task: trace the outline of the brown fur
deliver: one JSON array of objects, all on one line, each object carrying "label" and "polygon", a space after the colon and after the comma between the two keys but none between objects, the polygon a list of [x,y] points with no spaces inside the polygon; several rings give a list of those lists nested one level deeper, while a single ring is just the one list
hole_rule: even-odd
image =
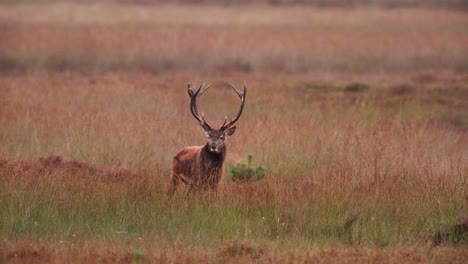
[{"label": "brown fur", "polygon": [[190,189],[205,189],[209,188],[215,190],[222,177],[223,169],[223,163],[225,158],[226,152],[225,146],[223,145],[221,152],[217,153],[211,152],[208,143],[203,146],[198,146],[186,147],[174,156],[172,163],[172,172],[170,193],[173,194],[180,182],[190,186]]}]

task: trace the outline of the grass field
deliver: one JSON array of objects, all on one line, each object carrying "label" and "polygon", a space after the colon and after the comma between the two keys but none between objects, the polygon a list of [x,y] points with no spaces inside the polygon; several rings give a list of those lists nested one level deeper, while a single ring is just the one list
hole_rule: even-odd
[{"label": "grass field", "polygon": [[[468,215],[468,63],[468,18],[462,10],[423,8],[378,8],[354,9],[289,6],[140,6],[136,5],[55,3],[41,4],[0,4],[0,163],[0,261],[15,262],[201,262],[285,262],[462,263],[468,260],[467,234],[450,232],[452,226]],[[245,79],[249,89],[246,105],[235,135],[226,140],[228,150],[224,177],[217,193],[199,193],[184,197],[182,187],[172,200],[166,194],[169,181],[171,159],[182,147],[205,144],[205,137],[189,110],[186,82],[229,80],[239,87]],[[208,91],[199,104],[210,122],[220,124],[226,114],[231,117],[239,103],[230,90],[218,88]],[[262,181],[238,184],[229,181],[229,168],[250,154],[254,155],[254,163],[265,166],[267,175]]]}]

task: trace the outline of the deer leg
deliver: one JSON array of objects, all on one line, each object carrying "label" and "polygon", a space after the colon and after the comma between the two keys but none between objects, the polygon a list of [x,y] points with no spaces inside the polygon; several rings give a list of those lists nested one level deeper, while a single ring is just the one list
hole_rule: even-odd
[{"label": "deer leg", "polygon": [[180,182],[180,180],[177,174],[175,173],[173,173],[171,179],[170,188],[168,192],[168,194],[171,198],[173,196],[177,188],[177,187]]},{"label": "deer leg", "polygon": [[184,196],[186,197],[184,198],[187,198],[189,194],[195,191],[195,185],[192,183],[191,183],[187,184],[187,186],[186,191]]}]

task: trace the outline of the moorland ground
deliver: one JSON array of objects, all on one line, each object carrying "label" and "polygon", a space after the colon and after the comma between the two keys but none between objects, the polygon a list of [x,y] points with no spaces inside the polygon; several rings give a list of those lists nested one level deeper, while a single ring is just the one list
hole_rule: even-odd
[{"label": "moorland ground", "polygon": [[[191,262],[252,261],[333,262],[338,261],[401,262],[465,262],[468,258],[465,235],[450,234],[450,227],[468,214],[467,150],[468,100],[468,19],[463,11],[451,9],[417,8],[320,8],[297,6],[149,6],[114,4],[52,3],[1,4],[0,13],[0,217],[0,259],[10,261],[137,261]],[[183,147],[205,143],[204,135],[189,110],[186,82],[227,80],[239,86],[246,79],[249,89],[245,110],[234,135],[227,139],[228,153],[224,177],[217,193],[194,194],[185,198],[182,187],[172,200],[166,196],[172,156]],[[237,110],[238,100],[229,90],[219,87],[202,96],[200,105],[211,123],[219,123]],[[229,168],[246,157],[249,152],[254,155],[254,163],[265,166],[267,174],[260,182],[238,184],[229,180]]]}]

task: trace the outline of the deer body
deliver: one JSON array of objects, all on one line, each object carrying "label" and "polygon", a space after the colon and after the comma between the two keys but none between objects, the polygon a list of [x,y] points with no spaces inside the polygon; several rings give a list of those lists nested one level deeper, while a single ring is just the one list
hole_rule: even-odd
[{"label": "deer body", "polygon": [[188,84],[188,92],[191,99],[191,111],[194,117],[198,120],[204,131],[208,141],[204,146],[194,146],[184,148],[173,157],[172,164],[172,173],[170,185],[171,185],[170,193],[173,194],[181,181],[192,189],[209,189],[216,190],[218,184],[222,177],[223,171],[223,165],[226,155],[226,147],[224,141],[227,136],[231,136],[235,131],[236,127],[232,126],[239,118],[242,112],[245,100],[246,88],[244,84],[244,92],[238,91],[234,86],[229,84],[236,92],[241,99],[241,107],[236,117],[226,125],[227,117],[220,129],[212,129],[205,120],[204,117],[199,115],[196,104],[196,100],[201,94],[207,90],[210,86],[206,87],[203,84],[194,92]]},{"label": "deer body", "polygon": [[221,153],[210,153],[208,144],[203,146],[189,147],[184,148],[173,158],[172,165],[173,174],[171,182],[172,188],[176,188],[180,182],[191,186],[191,188],[198,188],[206,189],[209,187],[212,189],[216,189],[218,183],[222,177],[223,165],[225,157],[225,150]]}]

